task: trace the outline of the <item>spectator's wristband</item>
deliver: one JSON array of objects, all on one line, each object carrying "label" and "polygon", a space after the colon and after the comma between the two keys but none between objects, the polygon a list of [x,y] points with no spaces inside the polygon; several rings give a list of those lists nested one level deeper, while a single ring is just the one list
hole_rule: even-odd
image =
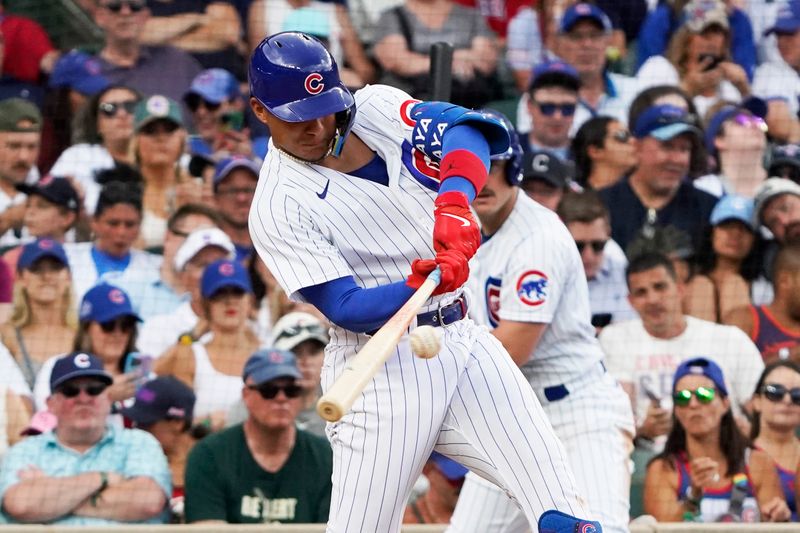
[{"label": "spectator's wristband", "polygon": [[99,487],[94,491],[90,497],[90,503],[92,507],[96,507],[98,498],[103,491],[108,487],[108,473],[104,471],[100,472],[101,483]]}]

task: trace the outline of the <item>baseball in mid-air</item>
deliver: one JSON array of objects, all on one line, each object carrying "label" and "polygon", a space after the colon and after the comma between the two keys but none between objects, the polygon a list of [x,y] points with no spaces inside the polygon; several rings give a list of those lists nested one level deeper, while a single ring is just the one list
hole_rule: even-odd
[{"label": "baseball in mid-air", "polygon": [[428,325],[416,327],[412,332],[409,337],[410,346],[415,356],[425,359],[431,358],[437,355],[441,347],[440,337],[440,333],[435,327]]}]

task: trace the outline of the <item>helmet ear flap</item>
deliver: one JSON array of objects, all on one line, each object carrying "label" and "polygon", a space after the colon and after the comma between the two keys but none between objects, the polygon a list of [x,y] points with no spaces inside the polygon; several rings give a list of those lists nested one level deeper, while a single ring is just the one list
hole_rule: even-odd
[{"label": "helmet ear flap", "polygon": [[335,114],[336,134],[332,148],[331,153],[334,157],[339,157],[343,148],[344,143],[353,125],[356,113],[356,106],[354,102],[352,106]]},{"label": "helmet ear flap", "polygon": [[503,153],[492,157],[492,160],[501,160],[505,161],[505,175],[507,183],[513,186],[517,186],[521,184],[522,180],[522,166],[523,152],[519,136],[514,126],[505,114],[493,109],[487,108],[482,110],[483,113],[501,122],[505,127],[509,135],[509,148]]}]

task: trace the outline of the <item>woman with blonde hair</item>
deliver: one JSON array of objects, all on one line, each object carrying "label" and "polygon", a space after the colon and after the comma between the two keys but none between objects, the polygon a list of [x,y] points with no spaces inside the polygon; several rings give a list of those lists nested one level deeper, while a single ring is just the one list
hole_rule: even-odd
[{"label": "woman with blonde hair", "polygon": [[0,328],[0,340],[7,347],[19,366],[28,384],[32,388],[42,364],[53,355],[70,351],[76,334],[77,318],[73,303],[73,294],[68,260],[61,244],[50,238],[41,238],[24,246],[17,262],[18,273],[14,289],[12,317],[9,322]]}]

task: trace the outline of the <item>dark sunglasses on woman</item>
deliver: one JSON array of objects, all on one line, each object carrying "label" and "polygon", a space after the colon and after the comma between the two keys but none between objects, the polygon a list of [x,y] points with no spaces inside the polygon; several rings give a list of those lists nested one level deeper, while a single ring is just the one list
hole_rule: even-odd
[{"label": "dark sunglasses on woman", "polygon": [[100,326],[105,333],[111,333],[119,329],[123,333],[128,334],[135,328],[136,320],[131,317],[123,317],[117,319],[105,322],[101,322]]},{"label": "dark sunglasses on woman", "polygon": [[790,395],[790,399],[793,404],[800,406],[800,387],[796,387],[789,389],[785,386],[780,384],[767,384],[762,387],[761,393],[770,401],[777,403],[783,401],[784,397],[788,394]]},{"label": "dark sunglasses on woman", "polygon": [[701,404],[709,404],[715,399],[715,389],[707,387],[699,387],[694,390],[685,389],[676,391],[673,394],[673,401],[676,406],[684,407],[690,405],[692,394],[696,397]]},{"label": "dark sunglasses on woman", "polygon": [[146,5],[145,0],[111,0],[102,4],[102,7],[114,13],[120,13],[123,7],[127,5],[131,12],[137,13],[145,9]]},{"label": "dark sunglasses on woman", "polygon": [[128,100],[130,101],[110,102],[105,102],[98,105],[98,109],[101,114],[107,117],[113,117],[118,114],[123,109],[127,114],[132,115],[138,102],[135,100]]}]

